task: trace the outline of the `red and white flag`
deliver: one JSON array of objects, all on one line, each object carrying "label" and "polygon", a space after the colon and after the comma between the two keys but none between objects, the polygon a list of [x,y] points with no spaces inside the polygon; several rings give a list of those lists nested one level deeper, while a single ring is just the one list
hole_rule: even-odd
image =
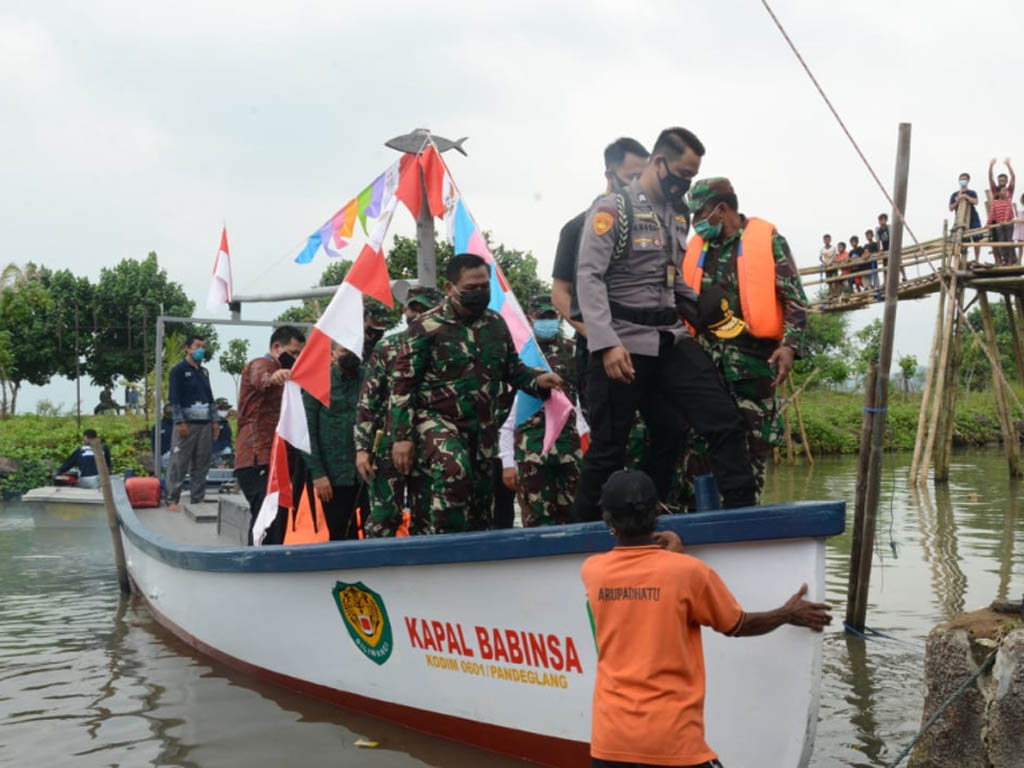
[{"label": "red and white flag", "polygon": [[213,269],[206,305],[208,311],[214,312],[232,300],[232,283],[230,259],[226,230],[226,226],[223,230],[219,249]]},{"label": "red and white flag", "polygon": [[326,309],[312,330],[306,344],[291,370],[290,380],[285,384],[268,474],[267,493],[253,528],[254,543],[260,546],[280,507],[292,507],[292,494],[285,441],[305,452],[310,451],[310,440],[301,393],[302,388],[329,407],[330,399],[331,339],[361,357],[364,340],[364,295],[370,296],[391,307],[393,303],[388,273],[382,246],[398,198],[393,198],[375,226],[374,231]]}]

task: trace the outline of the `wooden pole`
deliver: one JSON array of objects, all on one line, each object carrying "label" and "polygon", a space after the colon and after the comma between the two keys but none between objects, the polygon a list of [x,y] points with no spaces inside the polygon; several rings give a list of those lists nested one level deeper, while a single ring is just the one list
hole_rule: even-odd
[{"label": "wooden pole", "polygon": [[101,441],[98,437],[88,440],[93,451],[103,495],[108,528],[111,534],[119,585],[122,593],[126,595],[130,593],[130,588],[123,545],[120,535],[116,507],[114,503],[109,471],[103,451]]},{"label": "wooden pole", "polygon": [[869,365],[865,382],[864,403],[860,436],[861,449],[858,456],[857,475],[855,489],[854,516],[851,543],[846,622],[852,625],[854,621],[854,609],[860,576],[859,570],[863,536],[864,505],[869,451],[866,447],[870,445],[876,394],[877,365],[873,363]]},{"label": "wooden pole", "polygon": [[788,409],[787,410],[783,413],[784,419],[784,431],[786,447],[787,463],[791,465],[795,464],[793,440],[792,438],[791,421]]},{"label": "wooden pole", "polygon": [[1019,448],[1007,393],[1004,386],[1004,380],[992,315],[986,292],[982,291],[979,295],[979,305],[986,342],[992,353],[993,367],[993,386],[1007,460],[1011,477],[1021,477]]},{"label": "wooden pole", "polygon": [[809,466],[814,466],[814,461],[808,441],[798,400],[798,395],[791,379],[787,379],[792,393],[792,401],[800,432],[803,447]]},{"label": "wooden pole", "polygon": [[[960,371],[962,356],[962,343],[964,332],[964,313],[957,311],[955,315],[951,334],[950,353],[946,372],[947,382],[941,407],[940,431],[937,436],[937,450],[934,460],[933,482],[948,483],[952,451],[952,440],[955,427],[956,404],[958,399]],[[964,283],[960,280],[954,297],[955,307],[962,307],[964,295]],[[960,258],[960,264],[964,263],[966,248]]]},{"label": "wooden pole", "polygon": [[857,631],[863,631],[866,615],[875,530],[875,521],[881,489],[881,470],[888,400],[889,381],[893,352],[899,281],[904,226],[903,215],[906,209],[910,156],[911,124],[902,122],[899,127],[899,135],[894,188],[894,208],[892,216],[893,223],[890,244],[889,267],[887,271],[885,301],[874,406],[871,414],[873,418],[867,476],[864,499],[864,515],[860,556],[858,566],[858,579],[851,624]]},{"label": "wooden pole", "polygon": [[[933,341],[930,353],[925,385],[922,394],[913,454],[908,480],[911,486],[918,482],[920,465],[926,439],[927,416],[929,409],[933,383],[935,379],[937,359],[943,333],[943,322],[946,294],[945,290],[940,290]],[[947,255],[944,251],[944,256],[940,271],[940,286],[942,276],[948,272]],[[944,236],[948,230],[948,222],[944,221]]]},{"label": "wooden pole", "polygon": [[1018,381],[1024,386],[1024,347],[1022,344],[1015,316],[1013,301],[1010,295],[1004,294],[1003,299],[1009,328],[1011,335],[1017,369]]},{"label": "wooden pole", "polygon": [[164,337],[164,318],[161,314],[156,320],[155,348],[154,387],[154,416],[153,450],[154,474],[158,479],[162,475],[161,456],[165,447],[161,445],[161,441],[162,397],[163,355]]},{"label": "wooden pole", "polygon": [[76,301],[74,318],[75,326],[75,352],[76,360],[75,364],[76,376],[76,428],[79,433],[81,432],[81,375],[80,364],[79,341],[79,309]]},{"label": "wooden pole", "polygon": [[921,463],[918,476],[922,482],[927,476],[934,454],[937,436],[940,431],[946,387],[948,380],[948,369],[954,322],[956,318],[956,297],[958,293],[958,280],[955,267],[959,264],[963,226],[967,222],[968,208],[966,201],[962,201],[958,208],[950,257],[950,269],[947,270],[943,281],[947,284],[942,289],[946,304],[944,317],[941,328],[942,336],[939,352],[938,366],[935,371],[934,398],[930,416],[927,438],[921,458]]}]

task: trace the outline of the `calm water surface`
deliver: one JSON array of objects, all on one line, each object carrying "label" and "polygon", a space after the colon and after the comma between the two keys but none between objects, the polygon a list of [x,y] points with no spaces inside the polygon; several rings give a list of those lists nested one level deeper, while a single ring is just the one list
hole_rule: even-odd
[{"label": "calm water surface", "polygon": [[[35,530],[24,510],[10,505],[0,513],[0,766],[167,766],[233,768],[269,766],[369,766],[383,768],[428,765],[458,768],[520,765],[296,696],[234,672],[199,655],[158,626],[139,603],[119,601],[106,532]],[[1024,593],[1024,514],[1017,514],[1021,488],[1008,483],[1004,460],[995,451],[958,454],[948,489],[915,495],[906,488],[907,456],[886,456],[883,507],[880,516],[868,625],[898,639],[856,640],[834,628],[826,634],[820,716],[813,766],[882,766],[892,762],[920,725],[924,638],[933,625],[961,611]],[[841,498],[851,502],[856,463],[851,458],[819,459],[814,468],[782,466],[769,475],[766,500]],[[828,594],[841,620],[846,589],[849,536],[831,539],[828,550]],[[353,742],[362,737],[380,742],[377,749],[359,749]]]}]

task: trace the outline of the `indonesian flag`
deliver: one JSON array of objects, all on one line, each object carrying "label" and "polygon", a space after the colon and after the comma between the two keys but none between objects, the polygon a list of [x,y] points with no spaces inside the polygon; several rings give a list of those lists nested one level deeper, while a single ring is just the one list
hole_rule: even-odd
[{"label": "indonesian flag", "polygon": [[590,430],[589,425],[583,415],[579,401],[577,401],[575,419],[577,431],[580,437],[581,451],[585,454],[589,448],[590,442]]},{"label": "indonesian flag", "polygon": [[232,296],[232,281],[229,250],[225,226],[222,230],[222,235],[219,249],[214,265],[209,288],[206,306],[208,311],[215,312],[230,301]]},{"label": "indonesian flag", "polygon": [[310,440],[302,397],[303,389],[329,407],[330,399],[331,339],[361,357],[364,338],[364,318],[363,295],[368,295],[388,305],[394,306],[382,245],[398,200],[393,197],[379,219],[372,234],[323,314],[312,330],[306,344],[291,370],[290,380],[285,384],[280,414],[273,445],[267,483],[267,493],[256,520],[253,531],[254,544],[260,545],[276,517],[279,506],[291,508],[293,499],[285,441],[305,452],[310,452]]}]

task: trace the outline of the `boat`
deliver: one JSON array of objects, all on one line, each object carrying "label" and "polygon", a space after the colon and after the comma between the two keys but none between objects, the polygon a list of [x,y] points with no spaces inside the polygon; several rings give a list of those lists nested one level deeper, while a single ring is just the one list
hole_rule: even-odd
[{"label": "boat", "polygon": [[[102,490],[98,488],[86,488],[70,485],[37,487],[22,494],[21,501],[32,510],[34,525],[39,528],[102,528],[108,526]],[[233,469],[210,469],[207,479],[207,490],[217,494],[223,485],[233,481]],[[123,477],[111,476],[120,480],[123,487]]]},{"label": "boat", "polygon": [[32,489],[22,494],[22,502],[33,511],[34,526],[41,528],[98,528],[106,526],[107,522],[102,492],[99,488],[83,488],[72,486],[46,486]]},{"label": "boat", "polygon": [[[589,555],[609,549],[614,542],[603,523],[293,546],[240,547],[234,539],[161,509],[132,510],[119,478],[113,488],[130,581],[158,622],[198,651],[239,670],[287,688],[421,731],[554,768],[588,764],[591,701],[597,653],[579,567]],[[707,738],[725,765],[807,766],[813,749],[821,671],[822,634],[786,626],[764,637],[734,639],[705,631]],[[804,502],[661,518],[660,527],[678,532],[690,553],[714,567],[749,611],[776,608],[806,581],[810,599],[825,599],[825,538],[843,532],[846,505],[841,502]]]}]

